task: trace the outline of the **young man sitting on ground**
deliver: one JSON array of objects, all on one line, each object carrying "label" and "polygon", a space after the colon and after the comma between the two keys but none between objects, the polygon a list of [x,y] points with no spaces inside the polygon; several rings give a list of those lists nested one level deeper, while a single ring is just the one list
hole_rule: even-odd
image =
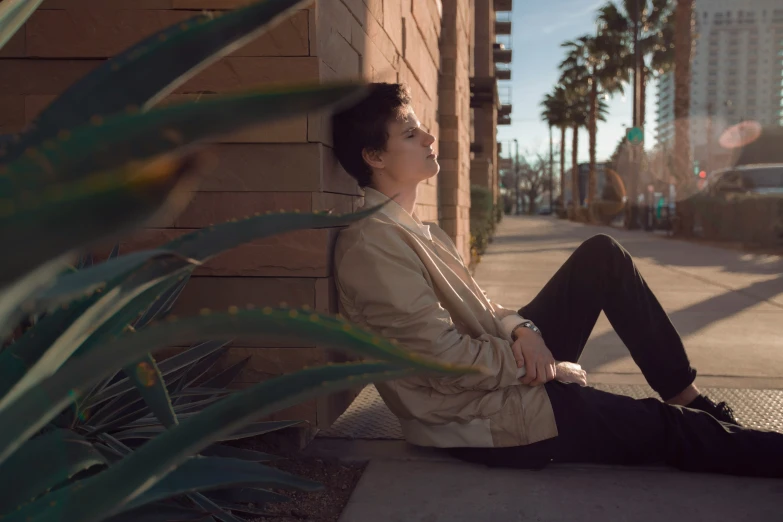
[{"label": "young man sitting on ground", "polygon": [[[434,149],[436,138],[422,128],[410,105],[409,93],[398,84],[372,84],[367,99],[333,116],[333,135],[336,157],[365,190],[366,208],[394,199],[377,213],[342,230],[336,246],[335,265],[341,312],[352,322],[398,342],[408,350],[451,364],[483,366],[491,373],[456,376],[419,376],[377,384],[384,402],[399,419],[408,443],[446,448],[458,458],[494,466],[540,468],[551,462],[585,462],[635,465],[665,463],[684,470],[760,476],[783,477],[783,434],[741,428],[726,403],[715,404],[695,388],[695,374],[679,335],[625,249],[609,236],[598,235],[582,243],[531,302],[516,312],[492,303],[474,280],[449,237],[436,224],[420,222],[414,211],[419,184],[440,172]],[[663,398],[638,400],[589,388],[578,361],[600,313],[604,312],[651,386]]]}]

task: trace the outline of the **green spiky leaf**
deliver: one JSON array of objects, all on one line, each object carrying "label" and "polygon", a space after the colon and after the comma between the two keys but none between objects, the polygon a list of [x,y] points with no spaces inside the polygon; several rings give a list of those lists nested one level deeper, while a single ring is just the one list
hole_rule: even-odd
[{"label": "green spiky leaf", "polygon": [[323,213],[307,213],[285,212],[252,216],[238,221],[231,221],[189,233],[167,243],[148,255],[140,253],[126,262],[125,258],[135,254],[128,254],[84,271],[91,272],[104,265],[110,265],[98,272],[82,275],[79,271],[63,276],[48,290],[23,304],[27,309],[36,310],[69,302],[83,288],[84,292],[106,285],[111,277],[119,279],[132,272],[140,270],[146,264],[151,267],[147,272],[138,276],[135,281],[139,282],[178,273],[187,278],[190,269],[225,251],[250,241],[297,230],[345,226],[370,216],[388,203],[353,213],[338,215]]},{"label": "green spiky leaf", "polygon": [[151,287],[171,277],[179,275],[184,276],[197,265],[225,250],[253,239],[293,230],[345,225],[375,213],[381,205],[359,212],[341,215],[284,213],[251,217],[241,221],[226,223],[188,234],[170,242],[161,250],[173,252],[171,256],[152,257],[146,260],[140,255],[141,267],[128,278],[117,278],[107,286],[105,291],[96,302],[80,315],[79,319],[40,356],[35,364],[0,401],[0,409],[5,408],[23,392],[36,384],[43,376],[50,375],[85,342],[94,329],[99,327]]},{"label": "green spiky leaf", "polygon": [[337,83],[333,84],[287,88],[278,90],[261,90],[210,97],[202,101],[172,104],[143,113],[109,115],[102,119],[96,119],[94,124],[77,127],[45,146],[31,149],[24,155],[7,164],[0,179],[0,198],[11,198],[25,190],[34,190],[46,183],[70,184],[96,173],[112,171],[134,163],[143,163],[165,154],[170,154],[190,145],[276,119],[327,108],[339,102],[349,100],[364,92],[364,86],[356,83]]},{"label": "green spiky leaf", "polygon": [[[72,328],[76,322],[102,298],[101,294],[97,293],[74,302],[67,307],[58,309],[44,317],[35,327],[30,329],[8,349],[0,353],[0,396],[5,394],[24,377],[39,379],[54,372],[53,367],[38,363],[45,354],[52,360],[51,364],[59,367],[73,352],[77,355],[85,353],[92,348],[120,335],[127,326],[145,310],[157,295],[176,284],[177,280],[165,280],[143,292],[98,328],[80,345],[74,344],[73,339],[78,329]],[[68,352],[55,359],[55,352],[60,347],[66,348]],[[132,375],[135,371],[135,365],[144,361],[138,361],[126,369]],[[95,329],[96,325],[87,324],[83,328]],[[154,389],[145,389],[144,393],[155,393]],[[135,385],[141,389],[140,382],[134,380]],[[152,369],[156,366],[146,361]],[[36,372],[43,372],[39,377]]]},{"label": "green spiky leaf", "polygon": [[293,10],[305,3],[301,0],[264,0],[219,16],[209,13],[178,23],[150,36],[109,60],[69,88],[39,115],[19,145],[9,152],[13,158],[26,148],[53,137],[64,128],[73,128],[86,123],[95,115],[105,115],[121,112],[131,105],[148,109],[177,87],[209,65],[246,44],[291,14]]},{"label": "green spiky leaf", "polygon": [[[193,386],[204,376],[208,373],[223,356],[228,349],[221,349],[198,362],[189,368],[178,384],[174,393],[177,396],[180,392]],[[178,404],[192,400],[192,397],[181,396],[174,401]]]},{"label": "green spiky leaf", "polygon": [[[172,406],[162,374],[155,360],[150,354],[146,354],[139,360],[123,368],[128,379],[135,387],[150,409],[164,426],[169,427],[177,423],[177,418]],[[176,278],[171,278],[163,281],[142,293],[105,322],[81,344],[75,352],[75,356],[83,355],[92,349],[120,336],[126,328],[146,310],[150,308],[150,303],[154,304],[161,300],[161,294],[179,285],[180,281]]]},{"label": "green spiky leaf", "polygon": [[0,5],[0,48],[2,48],[13,36],[38,7],[43,0],[4,0]]},{"label": "green spiky leaf", "polygon": [[162,247],[184,258],[195,259],[203,263],[222,252],[249,241],[297,230],[327,228],[345,226],[370,216],[389,203],[384,203],[358,212],[336,215],[325,213],[309,213],[287,212],[251,216],[240,220],[234,220],[195,231],[176,238]]},{"label": "green spiky leaf", "polygon": [[51,346],[73,323],[77,319],[93,304],[99,299],[98,294],[77,300],[66,308],[60,308],[48,314],[32,328],[28,329],[16,342],[0,353],[0,396],[7,394],[41,358]]},{"label": "green spiky leaf", "polygon": [[[162,375],[165,377],[178,370],[182,369],[211,354],[219,350],[225,346],[226,341],[210,341],[197,344],[178,354],[159,362],[158,365]],[[133,389],[133,385],[127,378],[118,381],[106,387],[89,398],[84,405],[87,407],[92,407]],[[204,393],[213,393],[213,390],[203,390]],[[194,394],[199,392],[195,390],[191,390]]]},{"label": "green spiky leaf", "polygon": [[0,515],[7,513],[45,493],[50,489],[62,484],[77,473],[97,465],[108,465],[107,461],[93,445],[83,437],[69,430],[58,429],[43,434],[25,443],[7,460],[0,465],[0,475],[12,480],[12,486],[4,488],[0,494]]},{"label": "green spiky leaf", "polygon": [[[215,501],[214,503],[225,511],[230,511],[236,513],[241,513],[244,515],[270,515],[269,511],[263,508],[259,508],[246,504],[240,504],[221,501]],[[246,522],[246,519],[239,519],[243,522]]]},{"label": "green spiky leaf", "polygon": [[163,293],[157,301],[132,325],[136,330],[144,327],[152,321],[163,318],[168,314],[190,278],[190,274],[186,272],[178,283]]},{"label": "green spiky leaf", "polygon": [[399,368],[411,368],[438,373],[460,374],[476,372],[480,369],[444,365],[414,354],[409,354],[391,343],[341,321],[320,314],[281,309],[269,309],[262,310],[231,311],[227,314],[217,314],[152,325],[132,335],[125,336],[107,345],[100,351],[93,351],[70,363],[52,376],[27,389],[0,411],[0,425],[9,427],[0,431],[0,462],[29,437],[114,368],[128,364],[146,353],[153,353],[156,349],[182,341],[191,342],[206,338],[220,338],[230,334],[239,337],[267,336],[301,340],[351,351],[373,358],[391,361]]},{"label": "green spiky leaf", "polygon": [[237,362],[201,383],[200,386],[207,388],[214,388],[221,389],[226,387],[235,380],[250,360],[250,356],[249,356]]},{"label": "green spiky leaf", "polygon": [[122,506],[143,494],[158,480],[170,473],[179,465],[223,436],[231,433],[254,418],[262,417],[316,396],[373,382],[413,375],[416,370],[402,369],[397,365],[388,363],[349,363],[309,369],[271,379],[230,397],[208,408],[198,415],[186,420],[143,445],[131,455],[116,463],[98,476],[81,481],[79,489],[60,490],[60,496],[43,500],[9,516],[5,522],[55,522],[44,510],[49,501],[62,501],[62,509],[57,513],[58,519],[76,522],[97,522],[117,512]]},{"label": "green spiky leaf", "polygon": [[[173,193],[179,200],[183,198],[182,185],[191,179],[196,161],[194,157],[182,158],[159,158],[143,166],[128,165],[116,171],[94,174],[82,180],[64,185],[44,183],[22,195],[15,194],[12,198],[0,198],[0,240],[17,246],[24,255],[8,255],[0,258],[0,286],[27,273],[30,268],[47,260],[126,232],[147,219],[170,201]],[[48,234],[40,234],[40,230],[46,230]]]},{"label": "green spiky leaf", "polygon": [[[105,292],[86,298],[87,305],[78,315],[55,340],[48,344],[44,352],[13,386],[0,399],[0,412],[27,390],[34,386],[44,378],[54,373],[79,349],[85,354],[89,349],[81,350],[83,345],[88,347],[97,344],[90,339],[104,341],[114,337],[131,320],[145,310],[157,294],[172,283],[173,276],[149,280],[145,272],[140,282],[134,275],[119,283],[113,282]],[[150,271],[163,271],[164,263],[148,265]],[[134,363],[147,354],[139,354],[138,358],[125,364]]]},{"label": "green spiky leaf", "polygon": [[74,255],[68,253],[58,258],[47,260],[20,278],[6,284],[0,291],[0,341],[6,338],[15,326],[28,314],[33,312],[34,308],[30,298],[43,291],[50,286],[55,279],[64,269],[68,269],[68,263]]},{"label": "green spiky leaf", "polygon": [[200,493],[195,492],[187,494],[187,497],[198,506],[206,512],[212,515],[212,517],[220,522],[245,522],[244,520],[237,517],[214,502],[211,499]]},{"label": "green spiky leaf", "polygon": [[[222,489],[239,486],[289,488],[307,491],[315,491],[323,488],[319,483],[297,477],[283,471],[256,463],[240,460],[215,457],[191,457],[148,489],[120,507],[121,511],[135,509],[154,502],[189,493]],[[49,494],[28,508],[24,508],[19,512],[27,517],[48,516],[38,510],[44,510],[53,502],[58,505],[63,503],[63,511],[68,512],[70,502],[68,497],[81,488],[79,484],[75,484]],[[68,517],[67,520],[79,520]],[[12,519],[18,514],[12,514]]]},{"label": "green spiky leaf", "polygon": [[174,410],[161,373],[153,357],[148,353],[141,360],[130,366],[125,368],[125,372],[136,387],[144,401],[163,426],[167,428],[178,423],[177,416]]},{"label": "green spiky leaf", "polygon": [[220,444],[216,444],[210,446],[202,451],[200,455],[207,456],[212,456],[238,459],[256,462],[268,462],[281,459],[276,455]]},{"label": "green spiky leaf", "polygon": [[39,294],[37,298],[40,302],[49,305],[58,305],[92,292],[97,289],[105,287],[107,283],[132,271],[151,259],[177,256],[173,252],[161,249],[153,249],[134,252],[112,258],[104,262],[82,270],[72,272],[57,279],[52,286]]},{"label": "green spiky leaf", "polygon": [[125,508],[130,509],[152,502],[195,491],[207,491],[245,485],[243,486],[291,488],[307,491],[315,491],[323,488],[319,483],[300,478],[280,470],[249,461],[216,457],[192,457],[145,492],[128,503]]},{"label": "green spiky leaf", "polygon": [[[243,427],[235,432],[226,435],[219,440],[222,442],[236,440],[258,436],[301,424],[303,421],[295,420],[290,421],[269,421],[253,423]],[[113,434],[117,440],[150,439],[154,438],[166,431],[164,427],[159,425],[134,428]],[[182,420],[196,416],[199,413],[192,413],[190,414],[181,416]]]}]

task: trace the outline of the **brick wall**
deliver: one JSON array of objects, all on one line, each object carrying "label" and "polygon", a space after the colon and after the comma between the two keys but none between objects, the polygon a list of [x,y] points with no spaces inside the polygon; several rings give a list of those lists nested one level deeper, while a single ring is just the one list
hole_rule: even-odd
[{"label": "brick wall", "polygon": [[[404,81],[412,89],[415,109],[425,128],[437,135],[439,39],[441,27],[441,0],[318,0],[268,33],[203,71],[178,88],[167,101],[277,83],[312,82],[361,77],[374,81]],[[361,205],[361,192],[354,181],[333,160],[326,116],[311,114],[260,127],[226,138],[213,147],[219,164],[203,181],[187,209],[178,216],[164,216],[123,242],[123,251],[153,247],[190,230],[253,213],[284,209],[350,211]],[[16,132],[68,86],[110,56],[159,29],[197,14],[202,9],[231,9],[247,2],[238,0],[47,0],[0,54],[0,132]],[[219,309],[234,305],[307,305],[319,311],[337,313],[330,254],[338,229],[293,232],[254,242],[221,255],[197,271],[179,299],[175,313],[192,315],[204,307]],[[312,365],[345,359],[319,346],[284,345],[260,339],[235,344],[225,364],[250,356],[250,364],[237,381],[243,385]],[[354,397],[350,392],[306,403],[277,414],[274,418],[300,418],[322,427],[331,423]],[[438,221],[437,178],[421,187],[417,211],[424,220]]]},{"label": "brick wall", "polygon": [[470,262],[470,232],[469,228],[471,140],[470,90],[471,46],[473,27],[473,2],[469,0],[455,0],[445,3],[443,15],[443,32],[440,44],[442,59],[439,108],[441,129],[439,161],[441,165],[439,180],[441,219],[440,225],[453,239],[465,262]]},{"label": "brick wall", "polygon": [[[493,199],[497,204],[499,193],[497,131],[497,103],[486,103],[479,107],[474,108],[475,142],[480,148],[480,152],[476,153],[471,169],[471,183],[491,188],[493,195]],[[496,38],[495,27],[496,14],[493,0],[475,0],[475,29],[476,37],[475,60],[475,77],[481,80],[492,80],[494,89],[496,89],[495,70],[492,45]]]},{"label": "brick wall", "polygon": [[[383,82],[402,82],[408,85],[412,93],[414,109],[424,128],[437,135],[439,130],[437,116],[439,47],[441,11],[440,0],[317,0],[310,19],[315,28],[315,48],[313,54],[320,59],[321,79],[325,81],[336,79],[362,77],[368,81]],[[423,221],[438,221],[437,177],[420,186],[416,211]],[[326,126],[329,122],[325,118],[309,136],[311,140],[331,145]]]}]

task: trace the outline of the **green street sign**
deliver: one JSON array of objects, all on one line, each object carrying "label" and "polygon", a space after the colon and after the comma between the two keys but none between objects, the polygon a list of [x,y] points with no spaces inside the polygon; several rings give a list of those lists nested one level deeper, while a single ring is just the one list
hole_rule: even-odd
[{"label": "green street sign", "polygon": [[642,129],[638,127],[633,127],[628,129],[626,135],[628,141],[633,144],[639,144],[643,142],[644,138],[644,134]]}]

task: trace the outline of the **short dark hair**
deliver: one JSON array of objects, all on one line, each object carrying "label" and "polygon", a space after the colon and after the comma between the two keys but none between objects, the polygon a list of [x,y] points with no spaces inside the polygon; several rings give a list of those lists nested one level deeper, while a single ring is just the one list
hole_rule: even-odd
[{"label": "short dark hair", "polygon": [[389,137],[387,127],[390,122],[403,116],[411,102],[411,97],[406,85],[395,83],[371,83],[368,88],[368,95],[358,103],[333,115],[332,120],[332,138],[336,158],[347,172],[356,179],[360,187],[366,187],[371,183],[372,170],[364,160],[362,153],[365,149],[372,151],[384,151]]}]

